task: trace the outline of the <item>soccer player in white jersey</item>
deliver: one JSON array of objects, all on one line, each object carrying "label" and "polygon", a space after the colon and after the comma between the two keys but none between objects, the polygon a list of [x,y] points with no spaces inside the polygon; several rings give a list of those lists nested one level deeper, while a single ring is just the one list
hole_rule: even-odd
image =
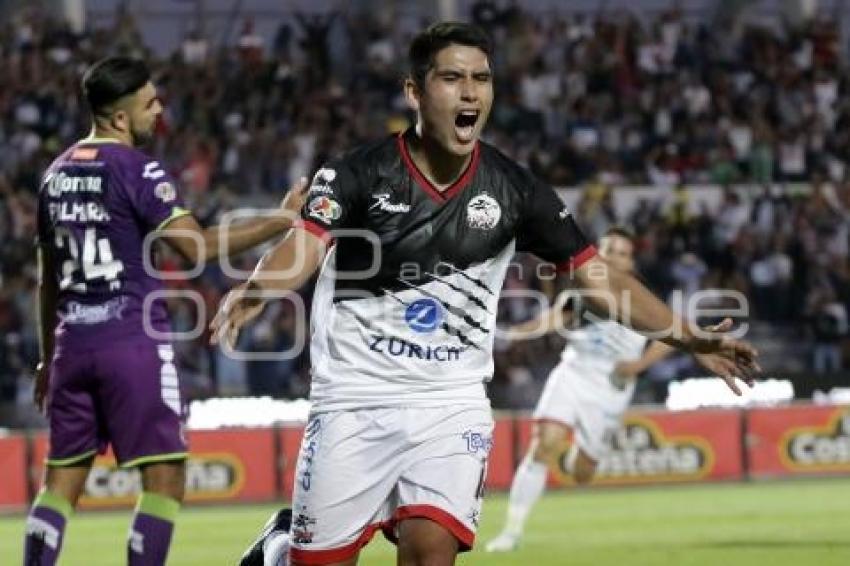
[{"label": "soccer player in white jersey", "polygon": [[[571,329],[566,332],[568,343],[563,352],[561,361],[551,372],[534,412],[535,420],[531,444],[513,479],[505,527],[485,548],[490,552],[512,551],[518,546],[526,519],[545,488],[548,466],[557,464],[565,440],[571,432],[574,440],[563,464],[577,484],[586,484],[593,478],[598,463],[608,450],[610,438],[620,426],[622,417],[632,398],[637,375],[673,351],[672,346],[653,340],[648,347],[646,337],[612,320],[592,320],[592,315],[584,317],[580,307],[568,291],[561,294],[552,306],[531,319],[510,329],[508,334],[511,339],[524,339],[553,331]],[[607,231],[599,243],[599,254],[613,267],[628,273],[634,270],[634,247],[632,234],[618,226]]]},{"label": "soccer player in white jersey", "polygon": [[416,117],[416,126],[403,133],[356,149],[327,163],[315,174],[300,228],[262,258],[250,279],[226,296],[212,325],[214,337],[227,347],[270,296],[301,288],[321,265],[312,305],[311,325],[312,407],[296,469],[289,557],[293,564],[356,564],[360,550],[378,529],[398,545],[398,565],[453,565],[458,552],[471,549],[479,520],[487,456],[492,443],[492,417],[484,386],[493,374],[492,352],[498,297],[510,259],[516,250],[527,251],[572,274],[575,284],[613,298],[588,301],[590,307],[609,317],[622,317],[629,298],[630,326],[645,332],[662,332],[679,324],[681,332],[668,334],[663,340],[692,353],[705,368],[724,377],[737,390],[733,377],[757,370],[755,350],[747,344],[719,334],[695,332],[632,277],[608,266],[585,238],[553,189],[479,138],[493,102],[489,39],[483,31],[469,24],[441,22],[414,37],[410,50],[410,74],[404,85],[405,96]]}]

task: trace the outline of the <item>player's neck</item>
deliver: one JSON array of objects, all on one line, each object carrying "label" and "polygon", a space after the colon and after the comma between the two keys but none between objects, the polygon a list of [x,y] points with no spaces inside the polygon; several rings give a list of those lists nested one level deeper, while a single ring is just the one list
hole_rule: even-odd
[{"label": "player's neck", "polygon": [[93,126],[87,139],[96,141],[103,140],[115,141],[124,145],[132,147],[133,143],[130,134],[115,130],[111,128],[106,128],[97,126]]},{"label": "player's neck", "polygon": [[446,189],[454,183],[464,172],[472,159],[472,154],[461,156],[446,151],[438,142],[427,136],[422,135],[417,127],[415,135],[408,137],[408,150],[411,158],[418,169],[437,189],[441,191]]}]

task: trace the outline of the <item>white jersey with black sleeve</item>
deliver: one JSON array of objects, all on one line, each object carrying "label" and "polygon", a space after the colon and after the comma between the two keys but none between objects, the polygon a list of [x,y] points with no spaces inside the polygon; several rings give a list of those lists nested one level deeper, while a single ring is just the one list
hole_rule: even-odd
[{"label": "white jersey with black sleeve", "polygon": [[483,384],[494,374],[492,353],[498,298],[509,263],[516,251],[528,251],[564,270],[574,269],[595,255],[595,248],[588,242],[553,189],[485,143],[477,144],[467,169],[453,185],[440,192],[418,171],[407,150],[410,131],[352,152],[323,166],[315,175],[299,226],[328,240],[329,250],[322,265],[314,295],[311,319],[312,400],[316,411],[387,406],[435,406],[453,403],[488,405]]}]

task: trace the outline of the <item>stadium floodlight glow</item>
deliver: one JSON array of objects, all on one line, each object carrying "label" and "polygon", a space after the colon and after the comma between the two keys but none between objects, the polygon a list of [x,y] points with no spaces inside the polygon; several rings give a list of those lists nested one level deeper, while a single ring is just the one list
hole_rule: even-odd
[{"label": "stadium floodlight glow", "polygon": [[311,403],[307,399],[279,400],[266,396],[262,397],[227,398],[223,397],[191,401],[187,426],[191,430],[214,429],[228,427],[270,427],[281,422],[286,422],[303,424],[307,422]]},{"label": "stadium floodlight glow", "polygon": [[819,389],[814,390],[812,394],[812,402],[816,405],[850,405],[850,387],[834,387],[829,390],[824,392]]},{"label": "stadium floodlight glow", "polygon": [[[199,276],[203,271],[205,263],[203,259],[206,255],[206,246],[202,235],[194,230],[171,228],[166,227],[162,230],[149,232],[144,238],[142,255],[144,272],[151,277],[166,281],[192,279]],[[151,262],[153,255],[152,251],[153,243],[164,236],[176,238],[187,237],[195,241],[199,251],[196,264],[189,270],[159,271]]]},{"label": "stadium floodlight glow", "polygon": [[[279,352],[257,351],[249,352],[235,349],[224,339],[218,341],[218,345],[226,356],[237,361],[288,361],[296,358],[304,351],[307,340],[306,308],[302,297],[296,292],[288,290],[259,289],[246,289],[242,292],[244,297],[249,298],[287,300],[294,306],[293,316],[295,317],[293,341],[292,346]],[[225,295],[218,306],[220,310],[229,295]],[[253,322],[257,322],[263,315],[262,312]],[[247,325],[241,329],[243,333],[251,325]]]},{"label": "stadium floodlight glow", "polygon": [[742,392],[742,396],[737,396],[730,390],[725,382],[719,378],[697,378],[670,382],[668,390],[668,394],[665,404],[669,410],[690,410],[708,407],[768,406],[789,403],[794,399],[794,391],[792,382],[788,380],[770,379],[756,382],[751,388],[746,386],[741,380],[736,380]]},{"label": "stadium floodlight glow", "polygon": [[[205,330],[207,317],[206,312],[206,305],[202,296],[199,292],[189,289],[159,289],[151,292],[146,295],[143,302],[143,328],[146,336],[156,341],[187,341],[194,340],[202,336]],[[153,302],[158,299],[169,299],[167,298],[190,299],[196,306],[198,315],[194,326],[191,330],[180,332],[162,332],[153,327],[150,316]]]}]

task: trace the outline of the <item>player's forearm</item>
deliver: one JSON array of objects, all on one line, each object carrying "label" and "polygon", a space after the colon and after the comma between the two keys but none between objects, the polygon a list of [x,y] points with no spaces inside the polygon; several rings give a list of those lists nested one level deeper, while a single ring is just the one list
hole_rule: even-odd
[{"label": "player's forearm", "polygon": [[53,356],[54,344],[54,334],[57,321],[56,309],[57,307],[57,291],[54,284],[46,283],[40,283],[37,288],[37,292],[38,298],[37,321],[39,336],[39,345],[40,361],[48,363]]},{"label": "player's forearm", "polygon": [[204,247],[204,260],[214,259],[222,255],[232,255],[237,254],[283,234],[293,226],[293,219],[282,217],[260,218],[238,224],[222,225],[211,227],[203,231]]},{"label": "player's forearm", "polygon": [[689,349],[693,338],[688,324],[677,315],[636,279],[630,275],[612,267],[602,260],[597,258],[584,264],[576,273],[578,283],[586,292],[583,297],[592,309],[601,314],[615,319],[634,330],[651,336],[673,347],[681,349]]},{"label": "player's forearm", "polygon": [[673,346],[659,341],[653,341],[644,353],[637,365],[637,372],[640,373],[644,371],[656,363],[668,356],[676,350]]},{"label": "player's forearm", "polygon": [[316,270],[324,255],[324,245],[311,239],[316,237],[302,231],[291,231],[284,239],[263,255],[249,280],[249,284],[256,289],[279,291],[297,290],[305,284]]}]

